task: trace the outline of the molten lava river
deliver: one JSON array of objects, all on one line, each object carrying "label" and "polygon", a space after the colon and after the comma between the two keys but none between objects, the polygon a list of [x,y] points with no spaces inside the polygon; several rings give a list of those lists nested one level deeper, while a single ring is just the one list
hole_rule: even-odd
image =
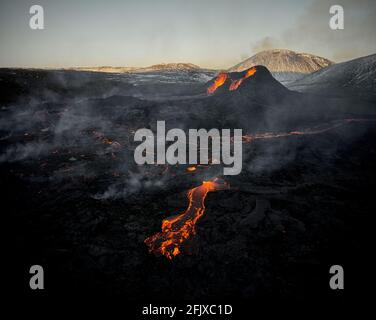
[{"label": "molten lava river", "polygon": [[[197,222],[203,215],[205,211],[205,199],[208,193],[212,191],[228,189],[229,185],[225,182],[222,182],[217,178],[210,181],[204,181],[200,186],[193,188],[188,191],[187,196],[189,201],[187,209],[182,213],[168,218],[162,221],[162,231],[155,234],[147,238],[144,242],[149,247],[149,252],[158,255],[163,255],[171,260],[181,253],[182,246],[186,241],[194,236],[196,232],[195,228]],[[376,119],[342,119],[300,131],[280,132],[269,132],[243,135],[242,139],[243,143],[250,143],[255,140],[261,140],[283,138],[294,136],[314,135],[326,132],[350,123],[360,122],[375,121]],[[257,69],[254,66],[245,72],[242,78],[234,80],[231,79],[227,73],[220,73],[206,92],[212,94],[229,79],[232,81],[228,90],[232,91],[238,89],[239,87],[246,78],[250,77],[256,73]],[[196,171],[196,167],[189,167],[186,171],[191,172]]]},{"label": "molten lava river", "polygon": [[227,189],[228,185],[226,183],[220,182],[217,178],[211,181],[205,181],[199,186],[189,190],[187,195],[189,202],[187,209],[182,213],[178,215],[170,217],[162,221],[162,231],[154,235],[149,237],[145,240],[145,244],[149,247],[149,251],[156,254],[162,254],[168,258],[171,259],[180,253],[181,245],[195,234],[195,227],[196,223],[203,215],[205,211],[205,199],[208,193],[212,191]]}]

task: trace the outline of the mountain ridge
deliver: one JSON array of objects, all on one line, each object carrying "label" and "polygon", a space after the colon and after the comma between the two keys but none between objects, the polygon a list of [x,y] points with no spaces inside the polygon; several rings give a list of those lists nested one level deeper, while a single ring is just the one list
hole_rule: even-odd
[{"label": "mountain ridge", "polygon": [[335,64],[306,75],[302,78],[289,84],[287,88],[294,90],[305,92],[319,93],[326,92],[327,94],[338,95],[346,94],[349,95],[371,96],[376,101],[375,87],[376,89],[376,54],[373,54],[348,61]]},{"label": "mountain ridge", "polygon": [[237,72],[245,70],[256,65],[265,65],[272,73],[277,72],[311,73],[329,65],[333,65],[333,62],[325,58],[307,53],[300,53],[286,49],[274,49],[272,50],[265,50],[258,53],[243,61],[228,69],[229,72]]},{"label": "mountain ridge", "polygon": [[116,73],[123,73],[142,72],[165,71],[189,71],[206,70],[195,64],[182,62],[176,63],[161,63],[152,65],[145,67],[120,67],[108,66],[86,67],[78,67],[68,68],[68,70],[85,71],[99,72]]}]

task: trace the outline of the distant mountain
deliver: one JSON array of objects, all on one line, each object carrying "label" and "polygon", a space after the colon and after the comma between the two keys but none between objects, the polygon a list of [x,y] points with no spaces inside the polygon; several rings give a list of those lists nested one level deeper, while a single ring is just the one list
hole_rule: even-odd
[{"label": "distant mountain", "polygon": [[227,70],[231,72],[237,72],[245,70],[256,65],[264,65],[273,73],[289,72],[300,73],[310,73],[333,64],[333,62],[327,59],[317,56],[305,53],[298,53],[290,50],[282,49],[276,49],[272,50],[268,50],[260,52]]},{"label": "distant mountain", "polygon": [[296,81],[289,84],[288,87],[293,90],[305,92],[311,92],[335,96],[342,95],[352,95],[361,96],[368,99],[376,100],[376,54],[359,58],[349,61],[332,65],[308,75]]},{"label": "distant mountain", "polygon": [[202,69],[198,66],[190,63],[160,63],[162,64],[157,64],[147,67],[138,68],[133,71],[138,72],[145,72],[162,71],[169,70],[173,71],[182,70],[189,70],[194,71]]},{"label": "distant mountain", "polygon": [[202,69],[198,66],[190,63],[160,63],[162,64],[157,64],[146,67],[117,67],[109,66],[87,67],[79,67],[69,68],[70,70],[85,71],[99,72],[114,73],[141,72],[145,72],[168,71],[196,71],[205,70],[207,69]]},{"label": "distant mountain", "polygon": [[96,72],[113,73],[121,73],[130,72],[135,70],[139,68],[135,67],[122,67],[104,66],[100,66],[96,67],[76,67],[70,68],[67,70],[86,71]]}]

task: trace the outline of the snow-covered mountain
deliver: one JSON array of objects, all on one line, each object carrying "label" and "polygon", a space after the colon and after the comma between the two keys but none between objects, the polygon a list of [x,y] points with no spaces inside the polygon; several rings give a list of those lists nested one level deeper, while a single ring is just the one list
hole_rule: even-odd
[{"label": "snow-covered mountain", "polygon": [[276,79],[285,85],[301,78],[306,74],[316,71],[334,63],[327,59],[307,53],[299,53],[285,49],[276,49],[272,50],[268,50],[260,52],[227,70],[231,72],[237,72],[245,70],[256,65],[265,65]]},{"label": "snow-covered mountain", "polygon": [[322,93],[333,95],[343,95],[341,94],[364,96],[371,97],[372,99],[376,98],[376,54],[359,58],[349,61],[332,65],[303,77],[289,84],[288,87],[293,90],[305,92]]},{"label": "snow-covered mountain", "polygon": [[228,71],[233,72],[237,72],[245,70],[255,65],[263,65],[269,69],[272,73],[277,72],[287,72],[310,73],[332,64],[334,63],[327,59],[317,56],[305,53],[298,53],[290,50],[282,49],[276,49],[272,50],[268,50],[260,52],[253,56],[230,68]]}]

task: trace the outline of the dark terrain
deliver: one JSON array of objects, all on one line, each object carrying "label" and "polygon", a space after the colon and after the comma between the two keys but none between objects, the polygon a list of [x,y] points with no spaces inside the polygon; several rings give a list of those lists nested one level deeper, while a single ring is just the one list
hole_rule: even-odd
[{"label": "dark terrain", "polygon": [[[272,77],[267,69],[260,66],[254,76],[250,77],[236,91],[230,92],[226,83],[212,95],[206,95],[207,79],[189,71],[142,74],[111,74],[86,72],[0,69],[1,97],[0,156],[1,190],[4,216],[10,217],[7,244],[12,252],[11,260],[14,274],[23,275],[14,287],[17,293],[30,294],[28,268],[35,263],[45,267],[47,290],[42,294],[54,296],[67,295],[121,296],[126,300],[149,303],[156,301],[246,301],[250,299],[272,299],[325,300],[344,296],[329,289],[329,266],[339,264],[348,267],[348,286],[356,288],[358,282],[353,278],[365,260],[372,233],[370,219],[376,208],[375,202],[369,194],[375,190],[376,178],[376,110],[373,87],[368,98],[342,95],[320,95],[317,91],[301,93],[288,90]],[[305,131],[315,128],[328,128],[322,133],[256,140],[243,145],[243,170],[239,176],[221,176],[222,170],[219,166],[200,167],[194,172],[187,171],[185,166],[136,166],[133,157],[133,132],[142,127],[155,129],[157,120],[165,120],[168,128],[242,128],[246,134]],[[206,212],[197,225],[197,233],[186,250],[172,261],[149,254],[144,239],[160,230],[162,219],[183,211],[187,206],[186,192],[203,181],[220,176],[231,185],[230,190],[210,192],[206,199]],[[346,119],[362,119],[335,126]],[[242,76],[233,72],[233,78]]]}]

